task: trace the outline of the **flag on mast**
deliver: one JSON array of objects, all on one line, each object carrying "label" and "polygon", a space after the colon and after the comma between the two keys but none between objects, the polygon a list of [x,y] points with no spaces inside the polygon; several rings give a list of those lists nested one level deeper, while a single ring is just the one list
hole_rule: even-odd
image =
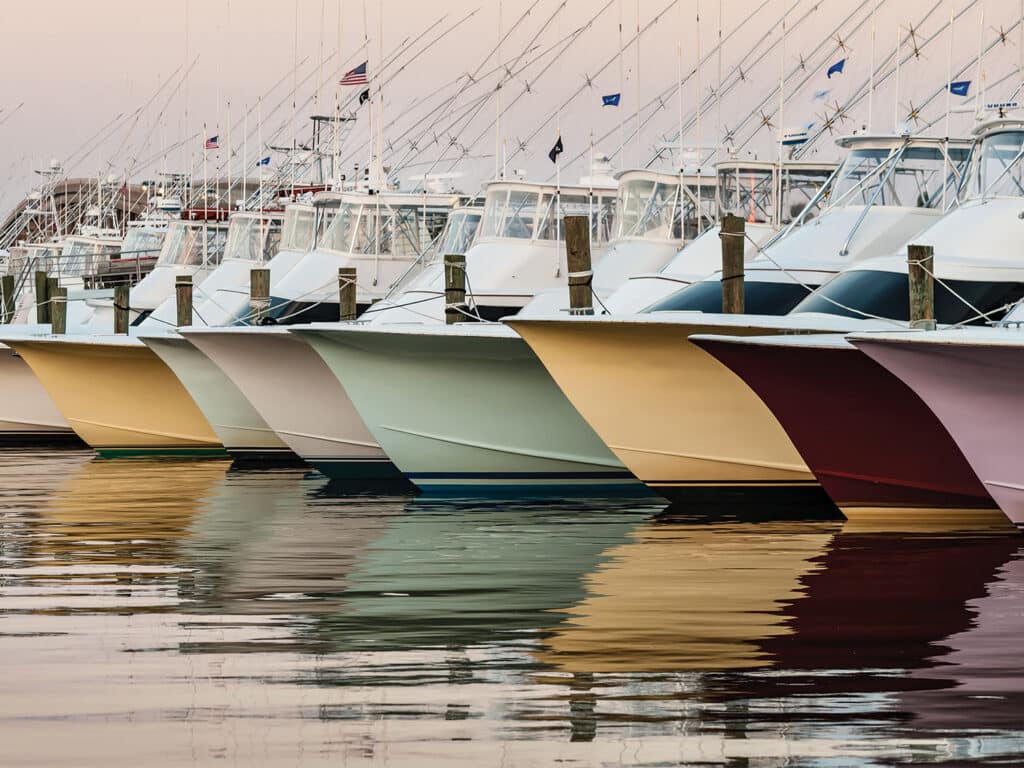
[{"label": "flag on mast", "polygon": [[207,138],[204,145],[204,149],[207,150],[219,149],[219,135],[214,135],[214,136]]},{"label": "flag on mast", "polygon": [[602,96],[602,106],[611,106],[618,107],[620,103],[621,93],[613,94]]},{"label": "flag on mast", "polygon": [[971,85],[971,81],[957,81],[949,83],[948,87],[950,92],[954,95],[963,97],[967,96]]},{"label": "flag on mast", "polygon": [[343,86],[362,85],[368,84],[367,69],[367,62],[363,62],[362,64],[344,74],[339,84]]},{"label": "flag on mast", "polygon": [[255,165],[258,167],[261,166],[268,166],[271,161],[271,157],[267,156],[257,161]]},{"label": "flag on mast", "polygon": [[846,59],[844,58],[829,67],[826,74],[828,79],[831,79],[834,74],[839,74],[843,73],[846,61]]},{"label": "flag on mast", "polygon": [[548,154],[548,156],[551,162],[556,163],[558,157],[564,150],[562,139],[560,135],[559,135],[558,139]]},{"label": "flag on mast", "polygon": [[358,99],[358,104],[361,105],[366,102],[370,100],[370,90],[367,88],[360,93]]}]

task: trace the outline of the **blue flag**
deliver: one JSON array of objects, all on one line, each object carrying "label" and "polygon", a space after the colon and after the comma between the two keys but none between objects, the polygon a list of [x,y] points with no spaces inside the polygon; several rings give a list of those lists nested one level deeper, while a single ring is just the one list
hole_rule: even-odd
[{"label": "blue flag", "polygon": [[831,89],[827,89],[823,90],[817,91],[812,95],[815,100],[819,100],[823,99],[831,93]]},{"label": "blue flag", "polygon": [[950,83],[948,87],[950,92],[954,95],[964,97],[968,95],[969,89],[972,81],[956,81]]},{"label": "blue flag", "polygon": [[843,73],[845,65],[846,60],[845,58],[840,60],[828,68],[827,72],[827,76],[830,80],[834,74],[838,74]]},{"label": "blue flag", "polygon": [[258,166],[266,166],[270,164],[271,159],[270,155],[262,159],[257,161],[255,165]]},{"label": "blue flag", "polygon": [[619,93],[602,96],[602,106],[619,106],[621,94]]}]

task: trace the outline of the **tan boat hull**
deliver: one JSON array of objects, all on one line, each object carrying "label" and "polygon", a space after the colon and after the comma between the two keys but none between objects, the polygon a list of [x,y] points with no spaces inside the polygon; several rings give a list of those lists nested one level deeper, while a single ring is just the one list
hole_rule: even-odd
[{"label": "tan boat hull", "polygon": [[89,446],[105,454],[181,454],[218,452],[222,447],[212,429],[173,372],[146,346],[33,339],[10,343],[31,367],[68,423]]},{"label": "tan boat hull", "polygon": [[[814,488],[818,485],[775,417],[746,384],[715,359],[687,340],[690,334],[711,332],[708,327],[683,323],[533,321],[521,323],[510,321],[539,357],[568,398],[627,468],[651,487],[671,497],[685,489],[728,486],[795,488]],[[734,328],[729,333],[755,334],[754,328]]]}]

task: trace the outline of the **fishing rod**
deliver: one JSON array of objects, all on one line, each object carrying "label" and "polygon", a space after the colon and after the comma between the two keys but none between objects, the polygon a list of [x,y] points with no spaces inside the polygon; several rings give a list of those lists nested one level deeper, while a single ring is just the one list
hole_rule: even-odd
[{"label": "fishing rod", "polygon": [[[779,97],[781,89],[789,86],[792,79],[797,81],[790,93],[790,99],[797,97],[805,86],[820,75],[821,69],[836,56],[845,52],[848,46],[846,41],[856,35],[873,17],[869,6],[868,13],[845,34],[841,31],[861,10],[870,5],[870,2],[862,2],[854,11],[843,19],[818,46],[813,49],[807,58],[812,60],[812,66],[807,66],[807,59],[801,56],[800,61],[784,78],[782,82],[773,87],[744,119],[730,132],[734,134],[749,123],[757,114],[761,116],[761,124],[748,134],[746,139],[735,145],[735,152],[744,149],[760,132],[761,128],[773,127],[771,121],[778,113],[778,106],[765,113],[765,108]],[[807,143],[812,144],[818,137],[808,137]],[[786,126],[779,125],[780,136]],[[824,55],[819,55],[827,45]],[[828,46],[830,41],[835,41],[834,45]],[[798,77],[800,72],[804,73],[803,78]]]},{"label": "fishing rod", "polygon": [[[453,24],[444,30],[432,40],[423,48],[415,53],[396,70],[388,76],[382,84],[389,85],[403,72],[419,58],[430,51],[443,40],[468,21],[480,11],[475,9],[459,19]],[[361,153],[365,151],[367,143],[372,139],[368,139],[365,143],[353,144],[351,149],[341,162],[342,165]],[[396,53],[395,60],[399,57]]]},{"label": "fishing rod", "polygon": [[[595,21],[612,5],[614,0],[609,0],[582,25],[574,29],[562,39],[566,41],[559,46],[557,51],[551,59],[534,77],[534,81],[544,76],[583,35],[592,28]],[[536,135],[556,117],[552,116],[548,118],[529,136],[526,142],[519,142],[519,145],[505,161],[514,159]],[[511,111],[519,102],[523,98],[531,93],[531,87],[528,81],[522,91],[504,107],[504,112]],[[480,135],[477,139],[467,145],[468,151],[472,150],[483,136],[488,134],[495,122],[491,122]],[[557,108],[556,115],[579,94],[587,88],[586,84],[578,88],[575,95],[564,104]],[[677,0],[673,0],[665,9],[672,8]],[[654,25],[658,15],[645,29]],[[642,33],[638,30],[637,37]],[[450,168],[454,167],[454,161]]]},{"label": "fishing rod", "polygon": [[[762,10],[768,6],[770,0],[763,0],[760,6],[755,9],[714,48],[706,54],[700,65],[707,61],[727,42],[744,27],[759,15]],[[623,49],[639,42],[640,37],[653,27],[656,22],[674,6],[674,2],[664,8],[631,38],[623,43]],[[670,93],[678,87],[678,82],[674,84],[643,106],[641,110],[663,103]],[[610,67],[618,62],[618,53],[606,61],[588,81],[594,80]],[[525,151],[525,146],[552,122],[550,118],[520,144],[520,151]],[[560,109],[564,109],[587,89],[585,84],[560,105]],[[565,165],[574,164],[588,153],[588,148],[569,158]],[[604,141],[613,133],[621,131],[623,126],[617,125],[613,129],[598,137],[595,141]],[[770,30],[758,40],[752,50],[756,50],[770,35]],[[624,148],[635,135],[633,132],[627,139],[623,132],[621,144]],[[684,79],[684,83],[689,81],[696,73],[696,66]],[[789,10],[796,8],[802,0],[797,0]],[[742,70],[737,81],[743,80]],[[613,152],[609,157],[614,158],[618,153]],[[781,22],[776,22],[773,29]],[[647,123],[648,119],[641,127]]]},{"label": "fishing rod", "polygon": [[[434,162],[428,173],[432,172],[445,158],[449,149],[456,146],[461,146],[461,154],[459,160],[464,159],[484,136],[489,136],[492,128],[496,128],[501,118],[522,98],[522,94],[498,112],[492,120],[468,146],[458,144],[454,137],[469,128],[475,118],[493,98],[498,96],[506,81],[510,82],[527,71],[532,66],[541,61],[553,52],[559,55],[562,51],[558,50],[564,41],[570,41],[578,34],[578,30],[564,37],[537,56],[523,64],[523,60],[536,46],[536,41],[554,17],[550,16],[540,25],[539,29],[516,56],[492,70],[504,73],[496,86],[464,106],[441,131],[451,137],[448,144]],[[564,6],[564,1],[555,12],[559,13]],[[434,136],[437,144],[437,134],[435,129]],[[427,130],[432,130],[434,126],[429,126]]]},{"label": "fishing rod", "polygon": [[[897,70],[901,63],[908,62],[941,36],[944,31],[951,28],[951,24],[960,18],[979,2],[979,0],[971,0],[968,4],[949,21],[940,26],[938,30],[921,42],[915,42],[910,52],[902,59],[895,55],[896,62],[890,67],[884,62],[871,73],[871,77],[860,85],[843,105],[838,105],[831,120],[839,119],[848,115],[851,110],[869,96],[871,86],[876,87],[885,83]],[[937,2],[915,27],[926,22],[940,7],[941,2]],[[829,120],[812,135],[815,139],[827,131],[831,131]],[[802,157],[806,152],[803,146],[796,148],[793,154],[794,158]]]},{"label": "fishing rod", "polygon": [[[472,72],[457,78],[457,82],[467,78],[472,85],[483,84],[495,71],[504,73],[496,86],[467,103],[454,115],[444,113],[445,108],[467,94],[463,90],[457,91],[454,95],[436,106],[429,114],[445,115],[450,118],[449,123],[438,130],[437,121],[424,125],[415,139],[409,141],[409,150],[396,166],[405,167],[408,160],[415,156],[419,144],[428,133],[433,133],[436,144],[438,132],[456,135],[462,132],[504,85],[506,79],[510,80],[525,71],[533,63],[543,58],[547,53],[558,47],[557,43],[525,65],[520,66],[523,59],[537,49],[536,41],[555,16],[551,15],[543,22],[517,55],[505,62],[498,60],[495,67],[485,73],[480,73],[493,54],[488,54]],[[506,42],[516,29],[523,24],[539,3],[537,0],[522,13],[499,40],[498,49]],[[501,109],[492,123],[494,127],[504,113]],[[565,6],[563,2],[556,10],[556,15]],[[397,138],[405,138],[407,131]],[[435,163],[441,161],[440,156]]]}]

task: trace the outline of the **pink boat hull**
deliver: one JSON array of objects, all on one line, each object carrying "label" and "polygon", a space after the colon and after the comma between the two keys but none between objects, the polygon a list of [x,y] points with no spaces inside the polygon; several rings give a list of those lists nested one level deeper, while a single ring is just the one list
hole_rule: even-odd
[{"label": "pink boat hull", "polygon": [[959,342],[947,344],[855,339],[855,344],[911,387],[932,410],[947,429],[987,490],[1002,510],[1019,529],[1024,527],[1024,346],[1000,346]]}]

